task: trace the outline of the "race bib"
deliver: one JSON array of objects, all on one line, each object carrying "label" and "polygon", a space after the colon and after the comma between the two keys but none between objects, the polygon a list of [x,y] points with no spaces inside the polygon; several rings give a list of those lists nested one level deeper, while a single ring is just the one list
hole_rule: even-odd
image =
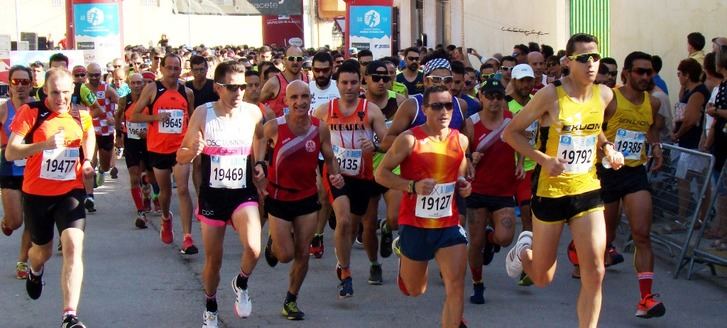
[{"label": "race bib", "polygon": [[538,125],[539,127],[539,122],[536,120],[531,123],[525,130],[525,131],[528,135],[528,140],[530,145],[533,146],[536,144],[536,140]]},{"label": "race bib", "polygon": [[169,113],[170,115],[168,119],[159,121],[159,133],[168,134],[180,134],[182,133],[184,114],[183,110],[179,109],[160,109],[158,114],[165,113]]},{"label": "race bib", "polygon": [[340,147],[333,145],[332,148],[342,174],[349,176],[356,176],[360,173],[362,164],[362,150],[358,149],[348,149]]},{"label": "race bib", "polygon": [[646,138],[646,134],[643,132],[634,131],[622,129],[618,129],[615,138],[615,145],[616,151],[620,152],[624,155],[624,159],[633,160],[637,160],[641,159],[641,155],[644,148]]},{"label": "race bib", "polygon": [[566,160],[564,173],[577,174],[586,173],[592,168],[595,155],[596,141],[596,136],[580,136],[562,135],[560,138],[557,152],[559,157]]},{"label": "race bib", "polygon": [[415,215],[418,217],[432,219],[437,219],[445,217],[450,217],[452,214],[452,205],[456,182],[450,182],[452,183],[440,184],[436,184],[431,194],[427,195],[417,195]]},{"label": "race bib", "polygon": [[40,177],[48,180],[67,181],[76,180],[76,169],[80,156],[79,148],[61,148],[43,151],[40,174]]},{"label": "race bib", "polygon": [[127,134],[128,139],[133,139],[138,140],[142,138],[141,135],[146,135],[147,129],[147,123],[143,122],[126,122]]},{"label": "race bib", "polygon": [[215,155],[210,157],[211,161],[210,174],[210,187],[224,189],[241,189],[246,187],[246,178],[245,174],[247,165],[247,156],[241,155],[231,155],[219,156]]}]

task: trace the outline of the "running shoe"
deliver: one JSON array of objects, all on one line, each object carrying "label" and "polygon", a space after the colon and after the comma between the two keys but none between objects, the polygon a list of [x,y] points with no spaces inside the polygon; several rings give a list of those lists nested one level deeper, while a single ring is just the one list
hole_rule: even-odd
[{"label": "running shoe", "polygon": [[295,321],[304,319],[304,312],[300,311],[297,305],[296,301],[290,301],[285,303],[284,302],[283,310],[282,308],[281,314],[289,320],[295,320]]},{"label": "running shoe", "polygon": [[95,203],[95,201],[93,197],[86,197],[85,201],[84,202],[84,207],[86,208],[87,212],[91,213],[96,212]]},{"label": "running shoe", "polygon": [[273,245],[272,246],[273,241],[271,236],[269,236],[267,243],[264,250],[264,255],[267,263],[270,267],[274,267],[278,264],[278,260],[274,254],[272,249]]},{"label": "running shoe", "polygon": [[474,304],[483,304],[485,303],[484,294],[484,290],[486,289],[483,283],[479,282],[480,283],[474,283],[473,286],[473,293],[470,297],[470,302]]},{"label": "running shoe", "polygon": [[139,229],[146,229],[147,227],[147,219],[145,213],[142,211],[138,211],[137,214],[135,221],[135,226]]},{"label": "running shoe", "polygon": [[187,255],[193,255],[198,253],[198,248],[195,246],[191,235],[188,234],[184,236],[182,247],[180,249],[180,253]]},{"label": "running shoe", "polygon": [[518,282],[518,286],[522,286],[525,287],[530,286],[534,284],[532,280],[523,272],[522,272],[520,276],[520,278]]},{"label": "running shoe", "polygon": [[483,265],[489,265],[492,261],[494,257],[494,254],[500,251],[500,245],[495,244],[488,242],[488,235],[494,233],[494,229],[488,225],[486,228],[483,252]]},{"label": "running shoe", "polygon": [[17,262],[16,265],[16,279],[21,280],[27,279],[28,277],[29,272],[29,268],[26,262]]},{"label": "running shoe", "polygon": [[202,328],[218,328],[218,317],[217,312],[205,311],[203,314],[203,319]]},{"label": "running shoe", "polygon": [[383,281],[382,272],[382,268],[380,264],[378,265],[371,265],[370,270],[370,275],[368,279],[368,284],[373,285],[382,285]]},{"label": "running shoe", "polygon": [[173,216],[170,212],[170,217],[166,220],[163,216],[161,220],[160,231],[160,237],[161,241],[165,244],[170,244],[173,242],[174,236],[172,225]]},{"label": "running shoe", "polygon": [[61,328],[86,328],[86,326],[79,320],[77,316],[73,315],[66,315],[61,325]]},{"label": "running shoe", "polygon": [[104,185],[105,181],[105,172],[97,172],[96,177],[96,185],[99,187]]},{"label": "running shoe", "polygon": [[324,251],[323,240],[323,236],[319,235],[315,235],[313,238],[309,247],[309,254],[314,256],[319,259],[323,256]]},{"label": "running shoe", "polygon": [[116,167],[112,167],[110,170],[110,177],[113,179],[117,179],[118,177],[118,169]]},{"label": "running shoe", "polygon": [[389,227],[387,221],[383,220],[380,225],[381,236],[380,245],[380,253],[383,258],[388,258],[392,253],[392,249],[393,233]]},{"label": "running shoe", "polygon": [[364,247],[362,236],[362,231],[363,229],[361,225],[359,225],[359,229],[356,235],[353,247],[360,249],[363,249]]},{"label": "running shoe", "polygon": [[519,277],[523,271],[522,262],[520,256],[522,250],[526,249],[531,247],[532,241],[532,232],[528,231],[522,231],[518,237],[517,243],[511,248],[506,257],[506,269],[508,276],[514,279]]},{"label": "running shoe", "polygon": [[664,315],[666,310],[662,302],[658,301],[656,298],[660,294],[650,294],[645,297],[641,299],[637,306],[637,310],[634,316],[641,318],[647,318],[660,317]]},{"label": "running shoe", "polygon": [[0,222],[0,227],[4,235],[9,236],[13,233],[13,229],[12,229],[6,225],[5,221],[3,220],[4,221]]},{"label": "running shoe", "polygon": [[393,240],[392,245],[392,250],[394,254],[398,257],[402,256],[401,255],[400,241],[399,237],[397,237]]},{"label": "running shoe", "polygon": [[248,293],[247,289],[242,289],[238,287],[236,283],[237,276],[236,274],[233,278],[231,283],[234,294],[235,293],[236,297],[234,305],[235,314],[241,318],[246,318],[250,316],[252,308],[252,303]]},{"label": "running shoe", "polygon": [[353,278],[349,277],[345,279],[341,281],[341,282],[338,286],[338,299],[343,299],[352,297],[353,295],[352,279]]},{"label": "running shoe", "polygon": [[615,247],[611,244],[610,243],[607,247],[607,252],[608,260],[605,261],[605,267],[608,267],[624,262],[624,258],[622,254],[618,253]]},{"label": "running shoe", "polygon": [[33,274],[29,270],[28,277],[26,280],[26,290],[28,294],[31,299],[38,299],[41,295],[44,283],[42,278],[43,274],[37,276]]}]

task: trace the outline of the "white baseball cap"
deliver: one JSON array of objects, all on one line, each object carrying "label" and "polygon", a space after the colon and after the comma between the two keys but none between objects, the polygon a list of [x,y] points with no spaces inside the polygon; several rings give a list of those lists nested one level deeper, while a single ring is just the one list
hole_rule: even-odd
[{"label": "white baseball cap", "polygon": [[517,64],[512,70],[512,71],[511,75],[513,79],[517,79],[518,80],[527,77],[534,78],[534,74],[533,70],[530,65],[526,64]]}]

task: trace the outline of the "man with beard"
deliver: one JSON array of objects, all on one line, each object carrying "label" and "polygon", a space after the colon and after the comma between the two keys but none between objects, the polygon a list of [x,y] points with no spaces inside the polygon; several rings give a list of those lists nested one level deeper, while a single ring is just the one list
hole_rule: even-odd
[{"label": "man with beard", "polygon": [[397,82],[402,83],[407,87],[409,95],[421,94],[424,90],[424,75],[419,70],[420,53],[418,49],[414,47],[409,47],[404,52],[404,56],[405,68],[397,75],[396,80]]},{"label": "man with beard", "polygon": [[245,81],[246,85],[245,92],[243,97],[243,101],[253,104],[258,106],[263,114],[263,118],[264,122],[275,118],[275,114],[268,106],[259,101],[261,93],[261,80],[260,75],[258,72],[251,70],[245,70]]},{"label": "man with beard", "polygon": [[302,66],[304,59],[302,50],[299,47],[291,46],[286,49],[284,60],[284,69],[285,70],[266,81],[262,88],[260,101],[267,104],[273,111],[276,117],[283,115],[285,112],[286,106],[284,102],[285,98],[285,91],[288,84],[295,80],[301,80],[308,83],[308,77],[302,71]]}]

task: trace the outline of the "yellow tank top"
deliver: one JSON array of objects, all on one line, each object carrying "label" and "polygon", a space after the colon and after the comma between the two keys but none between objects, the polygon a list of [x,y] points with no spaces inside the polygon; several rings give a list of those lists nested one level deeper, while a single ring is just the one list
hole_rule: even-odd
[{"label": "yellow tank top", "polygon": [[616,111],[612,117],[604,127],[604,133],[609,141],[614,143],[614,148],[623,154],[625,159],[624,164],[631,167],[636,167],[647,162],[646,149],[646,136],[650,127],[653,123],[653,115],[649,93],[644,91],[644,101],[639,105],[634,104],[624,97],[619,89],[614,89],[617,105]]},{"label": "yellow tank top", "polygon": [[583,103],[576,102],[568,96],[562,86],[558,84],[556,88],[559,110],[556,122],[546,127],[541,127],[537,146],[539,150],[549,156],[562,158],[566,160],[564,172],[557,176],[553,177],[538,167],[535,195],[540,197],[553,198],[582,194],[594,190],[600,189],[600,182],[597,177],[595,165],[597,154],[598,135],[600,134],[603,121],[604,107],[598,86],[594,84],[591,98]]}]

